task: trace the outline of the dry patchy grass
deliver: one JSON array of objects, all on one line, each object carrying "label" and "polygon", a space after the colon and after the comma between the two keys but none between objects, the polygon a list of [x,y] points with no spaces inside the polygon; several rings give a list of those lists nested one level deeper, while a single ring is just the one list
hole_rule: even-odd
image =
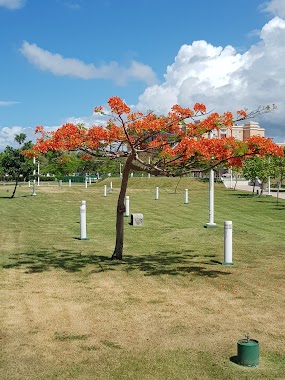
[{"label": "dry patchy grass", "polygon": [[[100,220],[90,220],[92,240],[84,242],[76,241],[78,207],[82,194],[82,188],[64,189],[40,189],[38,199],[18,197],[7,205],[2,199],[2,220],[12,224],[2,234],[2,268],[0,272],[1,300],[0,324],[1,362],[2,380],[95,379],[101,380],[115,379],[206,379],[285,379],[285,320],[284,258],[285,245],[278,233],[270,240],[264,232],[260,235],[254,224],[254,213],[248,212],[251,225],[248,235],[243,233],[244,223],[238,224],[239,214],[232,213],[237,229],[237,237],[244,236],[235,246],[237,263],[231,267],[220,266],[222,228],[207,230],[201,226],[206,211],[199,201],[191,206],[191,215],[186,215],[176,196],[183,195],[183,186],[174,196],[173,183],[166,180],[159,212],[154,202],[149,204],[147,211],[151,218],[144,228],[135,230],[126,224],[126,254],[123,262],[117,263],[108,260],[112,247],[114,218],[108,208],[115,206],[116,199],[102,199],[101,187],[94,187],[92,192],[85,193],[90,212]],[[240,367],[230,360],[236,353],[236,342],[248,331],[261,345],[261,361],[258,369]],[[252,207],[257,212],[255,223],[260,219],[259,212],[267,213],[270,220],[273,204],[262,203],[258,207],[240,200],[238,204],[242,214]],[[145,205],[145,199],[135,186],[131,199],[141,210]],[[219,189],[216,201],[224,205],[231,194]],[[191,185],[194,192],[207,194],[206,185]],[[189,229],[184,220],[199,224]],[[26,219],[24,224],[21,208],[23,201]],[[170,202],[177,207],[176,213],[168,207]],[[143,194],[153,192],[145,187]],[[271,225],[274,232],[274,217]],[[101,211],[97,209],[99,201]],[[96,230],[101,225],[101,231]]]}]

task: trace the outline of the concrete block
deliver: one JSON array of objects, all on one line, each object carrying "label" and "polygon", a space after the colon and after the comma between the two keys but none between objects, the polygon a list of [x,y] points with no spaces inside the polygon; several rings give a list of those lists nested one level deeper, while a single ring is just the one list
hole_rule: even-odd
[{"label": "concrete block", "polygon": [[143,214],[141,213],[135,213],[131,214],[131,220],[130,224],[134,226],[143,226]]}]

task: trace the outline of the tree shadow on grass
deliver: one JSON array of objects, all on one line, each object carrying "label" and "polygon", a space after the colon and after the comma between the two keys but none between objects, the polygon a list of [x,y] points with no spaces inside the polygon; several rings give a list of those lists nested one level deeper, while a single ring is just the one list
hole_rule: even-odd
[{"label": "tree shadow on grass", "polygon": [[143,272],[145,276],[160,275],[176,275],[189,276],[189,274],[196,276],[201,276],[214,278],[223,275],[228,275],[232,272],[218,269],[219,261],[215,260],[215,255],[209,254],[201,255],[189,250],[184,251],[172,250],[137,256],[125,255],[123,260],[119,261],[112,260],[108,257],[100,255],[84,254],[69,250],[43,250],[37,251],[14,254],[9,257],[10,263],[1,266],[6,269],[13,268],[23,269],[26,273],[39,273],[51,270],[63,270],[67,272],[80,272],[87,267],[91,268],[90,273],[96,274],[97,273],[117,270],[126,272],[137,271]]},{"label": "tree shadow on grass", "polygon": [[254,198],[259,196],[254,193],[232,193],[228,195],[233,196],[240,198]]}]

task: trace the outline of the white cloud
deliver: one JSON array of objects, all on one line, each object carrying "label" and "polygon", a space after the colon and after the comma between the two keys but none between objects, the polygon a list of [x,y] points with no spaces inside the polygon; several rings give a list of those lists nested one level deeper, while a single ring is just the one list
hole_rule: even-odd
[{"label": "white cloud", "polygon": [[26,41],[24,41],[20,50],[22,54],[26,57],[28,61],[38,68],[44,71],[48,71],[58,76],[70,76],[85,79],[96,79],[101,78],[106,79],[110,79],[121,85],[125,84],[130,80],[139,80],[144,81],[149,85],[150,85],[156,82],[156,76],[150,67],[141,63],[134,61],[131,64],[128,68],[121,67],[117,62],[112,62],[97,68],[94,64],[87,64],[75,58],[64,58],[59,54],[55,54],[41,48],[35,44],[31,44]]},{"label": "white cloud", "polygon": [[285,68],[284,64],[285,58],[285,20],[275,17],[264,26],[260,33],[260,41],[242,54],[238,53],[232,46],[216,47],[204,41],[195,41],[190,45],[182,45],[172,65],[167,67],[164,82],[160,85],[154,85],[147,88],[139,98],[138,108],[145,111],[150,109],[160,113],[166,113],[172,105],[177,103],[186,106],[192,106],[196,102],[203,102],[209,110],[214,109],[220,112],[229,110],[234,111],[243,107],[253,109],[261,105],[276,103],[279,108],[259,121],[263,124],[271,123],[273,129],[267,135],[284,136],[282,141],[285,140],[285,132],[283,124],[285,117]]},{"label": "white cloud", "polygon": [[17,104],[19,104],[19,102],[13,101],[0,101],[0,107],[3,106],[9,106]]},{"label": "white cloud", "polygon": [[266,2],[261,5],[261,10],[272,14],[275,16],[278,16],[282,18],[285,18],[285,1],[283,0],[271,0]]},{"label": "white cloud", "polygon": [[[27,134],[27,136],[31,134],[31,128],[24,128],[20,126],[15,126],[11,127],[3,127],[0,131],[0,151],[3,151],[6,147],[8,145],[13,146],[17,146],[18,144],[14,141],[16,133],[17,134],[23,133]],[[29,139],[31,138],[27,138],[27,142]]]},{"label": "white cloud", "polygon": [[22,8],[25,4],[26,0],[0,0],[0,7],[6,7],[6,8],[14,10],[14,9],[18,9]]},{"label": "white cloud", "polygon": [[75,2],[67,2],[66,1],[65,6],[71,10],[76,11],[80,10],[81,8],[80,4],[79,4]]}]

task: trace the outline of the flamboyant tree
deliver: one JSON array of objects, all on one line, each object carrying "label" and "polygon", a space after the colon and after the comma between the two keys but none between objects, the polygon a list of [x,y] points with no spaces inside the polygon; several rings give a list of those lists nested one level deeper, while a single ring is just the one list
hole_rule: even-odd
[{"label": "flamboyant tree", "polygon": [[130,107],[118,97],[111,97],[108,102],[110,109],[110,114],[101,107],[96,107],[94,112],[109,116],[106,124],[93,126],[88,129],[82,124],[75,125],[70,123],[65,124],[56,131],[48,133],[40,125],[35,130],[41,134],[34,147],[34,151],[29,151],[26,155],[34,155],[35,151],[44,153],[48,151],[83,151],[87,156],[106,157],[113,159],[124,159],[121,184],[117,205],[116,234],[116,243],[112,259],[122,259],[124,234],[124,226],[125,198],[129,175],[131,170],[145,172],[158,176],[180,176],[190,172],[194,169],[207,170],[223,163],[228,163],[232,166],[241,166],[243,157],[257,155],[282,155],[283,151],[269,139],[256,136],[249,138],[246,142],[238,141],[232,137],[226,138],[208,138],[208,134],[216,130],[219,137],[219,128],[224,127],[232,128],[233,123],[272,110],[270,106],[258,109],[248,114],[243,110],[237,111],[236,119],[230,111],[223,114],[213,112],[207,113],[205,105],[196,103],[192,109],[174,105],[169,113],[164,116],[159,116],[152,112],[144,114],[140,112],[131,112]]}]

